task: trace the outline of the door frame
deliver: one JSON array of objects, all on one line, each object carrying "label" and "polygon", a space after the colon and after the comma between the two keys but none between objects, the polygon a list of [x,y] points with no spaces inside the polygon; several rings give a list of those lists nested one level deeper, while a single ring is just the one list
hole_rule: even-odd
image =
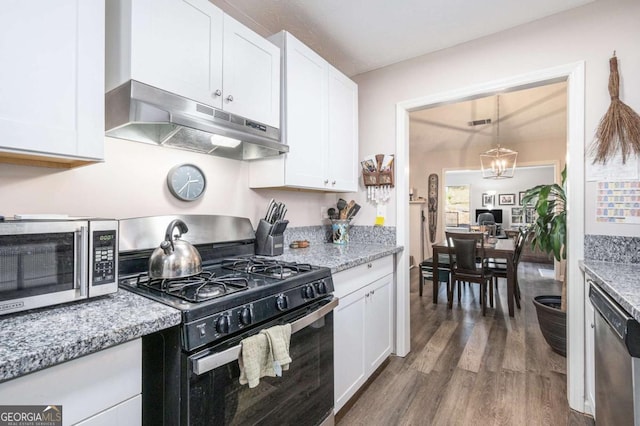
[{"label": "door frame", "polygon": [[584,166],[585,140],[585,61],[580,61],[479,84],[402,101],[396,104],[396,180],[397,244],[406,248],[397,258],[397,290],[396,353],[402,357],[410,351],[409,255],[409,199],[408,195],[409,177],[409,113],[414,110],[476,98],[508,90],[519,90],[567,80],[567,214],[567,395],[570,408],[581,412],[585,411],[585,392],[584,333],[585,315],[584,304],[585,290],[578,262],[584,257],[584,193],[585,189]]}]

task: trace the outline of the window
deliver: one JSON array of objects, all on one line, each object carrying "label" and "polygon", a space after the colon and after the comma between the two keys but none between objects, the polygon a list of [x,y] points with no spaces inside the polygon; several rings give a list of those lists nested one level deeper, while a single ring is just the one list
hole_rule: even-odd
[{"label": "window", "polygon": [[449,227],[454,226],[466,225],[470,224],[470,185],[460,185],[456,186],[445,186],[445,226]]}]

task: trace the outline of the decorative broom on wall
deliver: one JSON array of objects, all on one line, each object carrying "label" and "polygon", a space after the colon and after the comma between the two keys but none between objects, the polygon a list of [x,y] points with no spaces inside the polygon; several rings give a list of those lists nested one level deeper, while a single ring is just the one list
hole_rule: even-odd
[{"label": "decorative broom on wall", "polygon": [[631,108],[619,99],[619,77],[617,60],[615,52],[610,59],[610,73],[608,89],[611,97],[611,103],[608,110],[601,120],[598,127],[591,149],[592,155],[594,155],[594,163],[598,162],[604,164],[620,149],[622,156],[622,162],[625,163],[627,158],[630,154],[640,155],[640,116]]}]

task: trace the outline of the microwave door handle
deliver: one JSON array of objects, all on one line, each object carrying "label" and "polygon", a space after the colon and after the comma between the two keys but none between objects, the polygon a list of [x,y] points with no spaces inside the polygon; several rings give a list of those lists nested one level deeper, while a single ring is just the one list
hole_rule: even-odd
[{"label": "microwave door handle", "polygon": [[81,226],[79,231],[76,232],[75,256],[76,264],[74,280],[76,289],[80,288],[80,296],[84,298],[88,297],[88,255],[87,257],[88,249],[88,227],[84,226]]},{"label": "microwave door handle", "polygon": [[[225,365],[238,359],[240,354],[241,345],[237,345],[223,351],[194,361],[193,364],[193,372],[197,375],[201,375],[221,366]],[[307,327],[333,310],[338,304],[339,299],[335,296],[330,302],[319,309],[302,318],[291,323],[291,332],[293,334]]]}]

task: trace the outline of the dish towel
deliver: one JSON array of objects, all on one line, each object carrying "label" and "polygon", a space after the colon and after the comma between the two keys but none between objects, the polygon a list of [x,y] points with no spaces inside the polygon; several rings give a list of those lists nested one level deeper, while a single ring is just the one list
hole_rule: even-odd
[{"label": "dish towel", "polygon": [[290,324],[279,325],[267,329],[261,330],[259,334],[246,338],[241,341],[241,350],[239,358],[240,375],[239,382],[241,385],[248,384],[250,389],[256,387],[259,383],[259,379],[266,376],[273,377],[280,377],[283,371],[287,371],[292,360],[289,353],[291,330]]}]

